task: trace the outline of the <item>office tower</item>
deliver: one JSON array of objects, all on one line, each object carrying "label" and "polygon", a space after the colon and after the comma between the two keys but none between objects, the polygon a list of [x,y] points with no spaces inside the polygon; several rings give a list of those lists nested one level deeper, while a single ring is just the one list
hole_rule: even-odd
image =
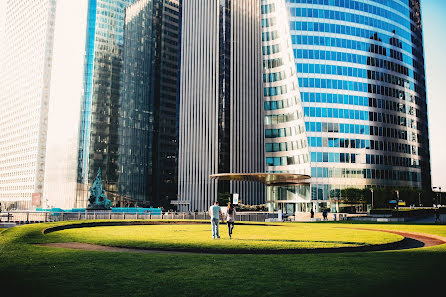
[{"label": "office tower", "polygon": [[48,124],[48,111],[50,91],[55,12],[55,0],[38,0],[36,1],[9,1],[5,4],[4,38],[3,50],[1,54],[0,105],[0,201],[5,209],[26,209],[32,207],[32,197],[36,203],[40,200],[44,189],[44,176],[46,164],[46,151]]},{"label": "office tower", "polygon": [[126,12],[124,31],[123,68],[123,81],[120,105],[119,148],[119,168],[118,191],[121,195],[131,198],[141,203],[171,208],[170,200],[176,199],[177,187],[177,156],[178,152],[177,129],[177,107],[179,36],[179,1],[140,0],[128,7]]},{"label": "office tower", "polygon": [[88,6],[87,27],[85,45],[84,79],[80,126],[78,164],[78,185],[76,206],[85,207],[89,196],[88,188],[100,168],[102,172],[102,177],[105,190],[111,195],[117,193],[118,175],[118,162],[119,138],[118,134],[119,120],[119,103],[122,85],[121,81],[124,19],[125,15],[125,8],[134,2],[133,0],[88,0]]},{"label": "office tower", "polygon": [[294,53],[303,105],[311,157],[312,198],[317,205],[325,206],[330,198],[339,197],[339,190],[348,187],[409,187],[429,189],[431,184],[426,94],[420,2],[415,0],[403,2],[397,1],[287,0],[290,16],[290,26]]},{"label": "office tower", "polygon": [[192,0],[182,2],[181,78],[180,83],[179,179],[178,200],[174,201],[180,210],[205,210],[217,197],[217,193],[239,193],[244,204],[258,204],[264,202],[264,187],[253,183],[248,184],[217,182],[209,179],[210,174],[231,172],[235,173],[264,172],[264,145],[262,63],[261,40],[260,1],[256,0],[251,1],[239,0],[226,1],[208,0]]}]

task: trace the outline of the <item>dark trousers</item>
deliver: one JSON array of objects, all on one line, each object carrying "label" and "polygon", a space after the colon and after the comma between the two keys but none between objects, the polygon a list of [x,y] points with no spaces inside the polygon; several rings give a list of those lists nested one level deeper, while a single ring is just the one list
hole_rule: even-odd
[{"label": "dark trousers", "polygon": [[233,222],[227,221],[228,229],[228,234],[231,235],[232,235],[232,233],[235,223]]}]

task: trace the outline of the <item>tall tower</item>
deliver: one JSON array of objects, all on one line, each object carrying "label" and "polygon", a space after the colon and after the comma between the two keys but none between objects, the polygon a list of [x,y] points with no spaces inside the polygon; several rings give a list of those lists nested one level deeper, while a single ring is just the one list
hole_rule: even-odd
[{"label": "tall tower", "polygon": [[98,169],[101,168],[105,191],[117,193],[118,175],[118,154],[119,146],[118,142],[119,112],[119,103],[122,85],[121,80],[123,45],[123,35],[125,8],[134,2],[134,0],[88,0],[87,32],[85,41],[86,47],[85,51],[83,96],[82,101],[79,140],[77,191],[77,206],[85,208],[89,196],[88,189],[89,185],[95,177]]},{"label": "tall tower", "polygon": [[419,1],[411,0],[404,3],[397,1],[333,1],[323,0],[307,1],[286,1],[291,15],[290,24],[294,54],[304,111],[308,139],[311,157],[312,197],[315,203],[325,207],[330,198],[339,195],[339,190],[348,187],[409,187],[430,189],[430,165],[424,60],[420,6]]},{"label": "tall tower", "polygon": [[159,206],[170,207],[170,200],[176,199],[177,187],[177,157],[178,151],[177,130],[177,102],[179,50],[179,1],[141,0],[127,8],[124,29],[123,78],[123,85],[120,103],[119,148],[119,170],[118,189],[119,193],[143,203]]},{"label": "tall tower", "polygon": [[52,0],[39,0],[35,1],[7,1],[5,5],[4,37],[0,65],[0,180],[0,201],[3,205],[3,209],[27,209],[32,207],[32,199],[34,196],[35,206],[40,205],[39,201],[43,193],[46,162],[46,154],[51,75],[53,51],[54,29],[56,2]]},{"label": "tall tower", "polygon": [[264,202],[264,190],[262,186],[253,184],[244,185],[233,182],[229,184],[215,182],[209,179],[209,174],[232,172],[264,172],[263,101],[260,6],[260,0],[245,1],[239,0],[192,0],[183,2],[182,7],[181,75],[180,84],[179,178],[178,197],[177,203],[180,210],[205,210],[217,197],[217,193],[238,192],[245,203],[258,204]]}]

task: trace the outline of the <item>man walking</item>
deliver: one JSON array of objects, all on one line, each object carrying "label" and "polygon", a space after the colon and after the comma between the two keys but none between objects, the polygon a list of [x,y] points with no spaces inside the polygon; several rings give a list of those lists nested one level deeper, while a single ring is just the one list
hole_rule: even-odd
[{"label": "man walking", "polygon": [[219,206],[219,202],[217,201],[215,201],[214,205],[212,205],[209,209],[209,214],[211,218],[212,232],[212,237],[213,239],[218,238],[220,238],[219,233],[219,221],[222,216],[221,208]]}]

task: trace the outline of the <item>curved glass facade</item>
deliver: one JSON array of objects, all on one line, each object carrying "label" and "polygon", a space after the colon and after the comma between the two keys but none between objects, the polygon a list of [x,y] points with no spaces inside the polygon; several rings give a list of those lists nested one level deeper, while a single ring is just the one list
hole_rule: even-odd
[{"label": "curved glass facade", "polygon": [[[275,173],[287,173],[310,174],[310,161],[301,99],[299,89],[289,27],[288,12],[284,0],[263,0],[261,9],[262,15],[262,42],[263,64],[264,100],[265,120],[265,158],[266,172]],[[281,203],[290,204],[291,212],[295,211],[293,203],[309,202],[308,187],[296,186],[283,187],[269,186],[267,190],[266,201],[271,208],[285,208]],[[274,201],[274,205],[270,204]]]},{"label": "curved glass facade", "polygon": [[431,188],[425,77],[420,5],[419,1],[379,0],[286,0],[290,15],[291,39],[301,94],[310,154],[312,183],[311,198],[322,202],[339,195],[339,190],[348,187],[390,186],[401,187]]}]

